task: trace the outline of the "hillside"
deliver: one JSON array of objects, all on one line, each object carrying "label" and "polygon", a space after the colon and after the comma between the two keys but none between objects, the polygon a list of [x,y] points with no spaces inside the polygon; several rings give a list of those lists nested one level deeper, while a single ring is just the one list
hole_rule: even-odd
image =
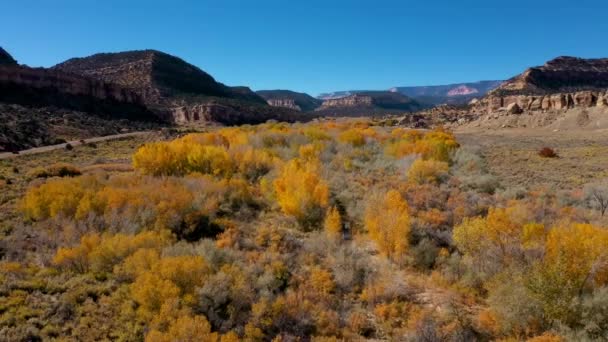
[{"label": "hillside", "polygon": [[392,113],[414,112],[423,108],[421,104],[403,94],[385,91],[363,91],[352,95],[323,101],[322,106],[316,109],[316,114],[328,116],[374,116]]},{"label": "hillside", "polygon": [[495,90],[491,92],[491,95],[501,96],[510,95],[541,95],[553,93],[568,93],[586,90],[596,90],[608,88],[608,58],[596,59],[586,59],[574,57],[562,56],[549,61],[542,66],[532,67],[520,74],[508,80]]},{"label": "hillside", "polygon": [[5,63],[0,65],[0,151],[17,150],[55,143],[62,140],[81,139],[99,135],[114,134],[119,132],[159,127],[163,121],[143,105],[142,99],[135,93],[120,86],[57,70],[19,66],[6,51],[2,49],[1,58]]},{"label": "hillside", "polygon": [[210,75],[199,68],[177,57],[156,50],[141,50],[115,53],[102,53],[82,58],[74,58],[54,66],[53,69],[85,76],[126,87],[140,95],[148,107],[178,123],[184,123],[193,121],[218,122],[226,124],[257,123],[272,119],[291,121],[298,119],[297,112],[284,108],[276,108],[268,106],[266,101],[246,87],[230,87],[218,82]]},{"label": "hillside", "polygon": [[323,101],[315,98],[305,93],[301,93],[288,90],[261,90],[256,92],[260,96],[266,100],[271,105],[282,107],[286,107],[300,110],[305,112],[312,111],[321,106]]},{"label": "hillside", "polygon": [[17,65],[17,63],[15,59],[5,50],[1,47],[0,48],[0,65]]}]

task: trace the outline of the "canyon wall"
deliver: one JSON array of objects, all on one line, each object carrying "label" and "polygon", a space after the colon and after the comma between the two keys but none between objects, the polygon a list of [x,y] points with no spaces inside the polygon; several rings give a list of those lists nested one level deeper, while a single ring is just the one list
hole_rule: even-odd
[{"label": "canyon wall", "polygon": [[488,113],[504,110],[523,111],[556,110],[575,108],[586,108],[598,106],[608,106],[608,91],[584,91],[569,93],[560,93],[544,95],[508,95],[504,96],[490,95],[472,105],[474,108],[480,110],[490,112]]},{"label": "canyon wall", "polygon": [[346,107],[365,106],[369,106],[373,105],[373,100],[371,96],[354,94],[356,95],[347,96],[341,98],[331,99],[325,100],[322,104],[321,109],[326,109],[332,107]]},{"label": "canyon wall", "polygon": [[288,108],[299,111],[301,111],[301,107],[296,104],[294,99],[268,99],[267,102],[270,106]]}]

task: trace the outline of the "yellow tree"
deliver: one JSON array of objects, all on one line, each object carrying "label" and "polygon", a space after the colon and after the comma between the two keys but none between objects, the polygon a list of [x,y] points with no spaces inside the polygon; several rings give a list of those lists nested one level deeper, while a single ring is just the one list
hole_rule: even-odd
[{"label": "yellow tree", "polygon": [[322,178],[319,173],[319,163],[315,161],[305,162],[299,159],[293,159],[283,166],[278,177],[273,183],[279,205],[284,213],[296,217],[305,227],[309,227],[319,222],[323,219],[323,212],[328,205],[329,191],[327,184]]},{"label": "yellow tree", "polygon": [[567,322],[571,319],[577,319],[577,314],[572,308],[572,300],[588,288],[605,286],[608,282],[608,236],[608,232],[604,229],[587,224],[571,224],[566,226],[552,228],[546,239],[545,254],[543,260],[537,263],[529,275],[528,288],[536,299],[540,302],[547,317],[552,320]]},{"label": "yellow tree", "polygon": [[394,190],[389,190],[380,201],[372,200],[369,204],[365,214],[365,224],[370,236],[377,244],[381,253],[390,258],[396,259],[404,255],[409,246],[410,223],[409,210],[407,203],[402,197],[400,193]]},{"label": "yellow tree", "polygon": [[[453,233],[453,238],[458,249],[466,255],[471,256],[473,260],[483,264],[486,260],[488,256],[497,256],[500,262],[504,264],[508,263],[512,258],[515,251],[519,250],[522,244],[533,237],[528,235],[528,229],[524,230],[524,226],[512,218],[517,207],[511,208],[490,208],[488,215],[484,218],[480,217],[472,218],[465,218],[462,223],[454,228]],[[538,229],[532,229],[535,233]],[[543,226],[534,226],[536,228]]]}]

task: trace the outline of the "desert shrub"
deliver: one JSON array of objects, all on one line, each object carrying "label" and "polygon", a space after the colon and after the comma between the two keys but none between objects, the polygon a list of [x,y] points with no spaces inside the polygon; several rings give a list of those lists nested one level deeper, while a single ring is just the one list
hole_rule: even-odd
[{"label": "desert shrub", "polygon": [[71,164],[63,163],[57,163],[51,165],[47,167],[38,167],[31,170],[27,173],[28,178],[33,179],[38,178],[61,177],[72,177],[76,176],[81,175],[82,171],[75,166]]},{"label": "desert shrub", "polygon": [[122,234],[101,236],[97,234],[89,234],[82,237],[79,245],[72,248],[60,248],[54,257],[53,262],[56,266],[76,272],[84,273],[89,271],[98,272],[111,272],[113,268],[137,251],[143,249],[150,249],[160,252],[161,248],[169,243],[170,239],[166,234],[161,234],[154,232],[145,232],[135,235],[128,235]]},{"label": "desert shrub", "polygon": [[80,177],[48,180],[45,184],[29,188],[21,204],[22,211],[27,219],[38,221],[48,219],[66,218],[72,220],[83,220],[93,217],[98,224],[93,227],[133,233],[149,229],[169,229],[181,238],[192,241],[202,237],[215,236],[219,231],[219,227],[212,222],[215,214],[222,208],[226,210],[237,210],[253,202],[245,182],[237,180],[223,181],[216,181],[207,177],[196,177],[180,179],[175,178],[163,179],[130,175],[118,175],[107,178],[102,175],[86,175]]},{"label": "desert shrub", "polygon": [[395,129],[391,134],[393,138],[391,142],[386,145],[385,152],[389,155],[399,158],[403,157],[407,155],[416,154],[420,155],[424,159],[432,159],[447,162],[450,158],[450,154],[460,146],[452,134],[441,130],[434,131],[424,134],[418,131],[404,131],[401,129]]},{"label": "desert shrub", "polygon": [[439,249],[434,242],[428,239],[423,239],[415,246],[411,250],[413,258],[414,264],[417,268],[424,270],[432,269],[439,254]]},{"label": "desert shrub", "polygon": [[339,141],[350,144],[353,146],[357,147],[362,146],[365,144],[365,136],[361,131],[361,130],[354,128],[352,128],[341,133],[339,137]]},{"label": "desert shrub", "polygon": [[445,162],[430,160],[417,159],[417,160],[413,162],[407,173],[408,180],[417,184],[430,183],[435,183],[439,182],[446,177],[449,167],[447,163]]},{"label": "desert shrub", "polygon": [[538,152],[539,156],[540,156],[544,158],[557,158],[558,156],[558,155],[552,148],[548,147],[544,147]]}]

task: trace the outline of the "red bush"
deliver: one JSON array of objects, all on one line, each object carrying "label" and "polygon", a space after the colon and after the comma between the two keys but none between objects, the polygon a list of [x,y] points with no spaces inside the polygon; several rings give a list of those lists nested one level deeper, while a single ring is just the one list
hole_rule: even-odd
[{"label": "red bush", "polygon": [[539,152],[538,155],[544,158],[557,158],[558,156],[556,152],[551,148],[547,147],[543,147]]}]

